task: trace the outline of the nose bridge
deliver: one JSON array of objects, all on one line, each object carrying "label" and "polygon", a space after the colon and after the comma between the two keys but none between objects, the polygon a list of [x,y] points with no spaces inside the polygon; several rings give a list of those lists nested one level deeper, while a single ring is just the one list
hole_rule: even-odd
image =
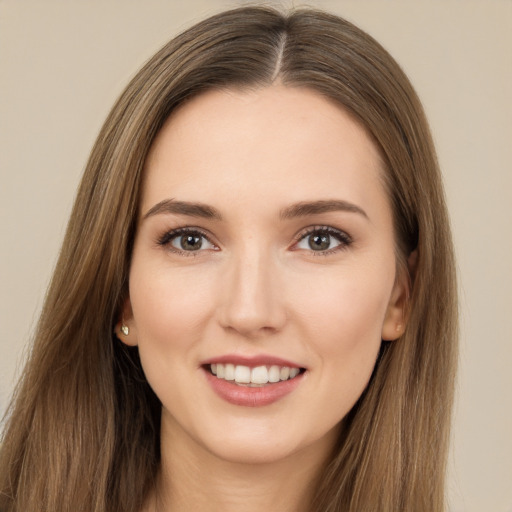
[{"label": "nose bridge", "polygon": [[259,333],[278,330],[282,327],[285,318],[285,314],[279,291],[279,265],[269,249],[257,246],[254,242],[248,243],[233,253],[229,263],[229,268],[225,275],[224,297],[222,310],[221,321],[225,327],[235,330],[244,335],[255,335]]}]

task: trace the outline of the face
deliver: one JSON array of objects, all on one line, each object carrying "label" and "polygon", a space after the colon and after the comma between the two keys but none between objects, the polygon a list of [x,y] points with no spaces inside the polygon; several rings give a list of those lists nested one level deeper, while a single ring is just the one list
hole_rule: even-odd
[{"label": "face", "polygon": [[333,445],[340,423],[361,395],[371,376],[382,339],[394,339],[399,335],[404,287],[397,277],[391,207],[382,181],[383,168],[377,149],[365,132],[344,110],[310,90],[273,86],[252,92],[212,91],[191,100],[174,113],[157,136],[148,158],[129,280],[129,298],[124,309],[124,321],[131,333],[119,336],[126,343],[138,346],[146,377],[162,403],[162,435],[181,439],[222,459],[248,462],[278,460],[305,450]]}]

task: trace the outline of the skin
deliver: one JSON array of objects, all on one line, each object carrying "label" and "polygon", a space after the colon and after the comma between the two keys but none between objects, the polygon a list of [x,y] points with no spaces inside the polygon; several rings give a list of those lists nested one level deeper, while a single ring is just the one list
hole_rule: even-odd
[{"label": "skin", "polygon": [[[369,382],[382,339],[391,340],[400,336],[406,282],[396,274],[395,242],[389,200],[381,179],[383,170],[379,152],[363,128],[340,107],[310,90],[275,85],[253,91],[211,91],[192,99],[174,113],[157,136],[148,158],[129,280],[129,297],[124,308],[124,322],[131,332],[118,335],[127,344],[138,345],[145,374],[162,403],[162,467],[157,488],[148,502],[147,510],[237,510],[307,510],[316,477],[332,451],[343,420]],[[290,360],[307,369],[297,389],[277,402],[261,407],[242,407],[228,403],[213,393],[200,362],[226,354],[254,355],[263,353]],[[164,200],[198,202],[217,209],[223,220],[160,211],[146,214]],[[279,213],[298,202],[345,200],[361,211],[339,210],[282,218]],[[166,234],[177,228],[190,227],[207,235],[200,250],[183,250],[180,237]],[[331,231],[326,252],[309,246],[311,230],[323,235],[328,227]]]}]

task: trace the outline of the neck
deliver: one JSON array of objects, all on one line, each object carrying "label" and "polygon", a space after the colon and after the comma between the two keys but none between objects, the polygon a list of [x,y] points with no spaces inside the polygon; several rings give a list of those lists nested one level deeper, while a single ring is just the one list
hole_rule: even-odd
[{"label": "neck", "polygon": [[191,512],[207,510],[214,512],[259,512],[263,510],[285,512],[309,512],[318,479],[329,458],[338,433],[337,429],[320,441],[277,461],[252,463],[227,461],[218,457],[199,445],[187,435],[166,432],[163,428],[161,445],[162,459],[160,474],[154,491],[150,497],[146,512]]}]

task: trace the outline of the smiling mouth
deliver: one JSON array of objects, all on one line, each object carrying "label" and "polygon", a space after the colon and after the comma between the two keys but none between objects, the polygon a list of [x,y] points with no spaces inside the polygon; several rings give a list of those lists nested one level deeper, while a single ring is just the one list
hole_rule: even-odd
[{"label": "smiling mouth", "polygon": [[267,366],[250,367],[245,365],[225,364],[218,363],[205,365],[205,369],[210,373],[219,379],[232,382],[234,384],[246,387],[261,387],[293,379],[299,375],[305,372],[304,368],[273,365]]}]

